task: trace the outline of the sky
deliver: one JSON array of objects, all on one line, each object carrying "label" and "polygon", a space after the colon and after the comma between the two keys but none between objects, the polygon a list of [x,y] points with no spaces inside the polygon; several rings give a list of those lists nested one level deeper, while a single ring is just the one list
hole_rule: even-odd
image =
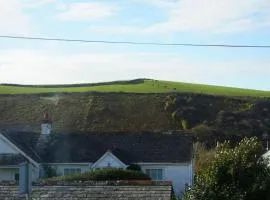
[{"label": "sky", "polygon": [[[143,42],[176,43],[221,44],[270,45],[270,0],[146,0],[28,0],[0,0],[0,35],[78,39],[93,40],[126,41]],[[151,78],[155,79],[228,86],[266,90],[270,90],[270,48],[261,49],[249,48],[223,48],[168,46],[110,44],[86,43],[69,43],[50,41],[19,40],[0,38],[0,83],[33,84],[60,84],[83,83],[141,78]]]}]

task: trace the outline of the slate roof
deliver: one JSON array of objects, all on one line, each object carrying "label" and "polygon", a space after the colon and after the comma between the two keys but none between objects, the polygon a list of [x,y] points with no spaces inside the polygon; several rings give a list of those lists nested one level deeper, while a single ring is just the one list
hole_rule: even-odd
[{"label": "slate roof", "polygon": [[0,133],[4,135],[10,141],[35,161],[39,162],[41,159],[38,154],[36,150],[36,144],[38,139],[40,135],[39,133],[31,132],[27,131],[27,132],[12,131],[5,129],[0,129]]},{"label": "slate roof", "polygon": [[3,154],[5,155],[0,155],[0,166],[3,165],[15,166],[22,163],[26,161],[26,159],[21,155],[7,154]]},{"label": "slate roof", "polygon": [[157,163],[171,163],[190,162],[192,150],[192,143],[191,138],[180,133],[167,134],[146,132],[140,133],[87,133],[65,134],[51,134],[43,150],[38,149],[36,144],[40,135],[41,134],[28,132],[4,132],[4,135],[31,157],[38,162],[51,163],[90,162],[96,162],[103,154],[109,150],[123,162],[126,164],[142,162]]}]

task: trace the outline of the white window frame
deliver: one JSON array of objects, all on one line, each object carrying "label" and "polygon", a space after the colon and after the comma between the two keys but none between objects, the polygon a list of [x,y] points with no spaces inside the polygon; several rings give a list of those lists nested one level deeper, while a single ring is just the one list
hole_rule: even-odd
[{"label": "white window frame", "polygon": [[[145,174],[147,174],[152,180],[159,181],[164,180],[164,169],[160,168],[146,168],[145,170]],[[153,171],[156,170],[157,172],[157,170],[161,172],[161,177],[156,177],[158,176],[155,177],[151,176],[151,171]]]}]

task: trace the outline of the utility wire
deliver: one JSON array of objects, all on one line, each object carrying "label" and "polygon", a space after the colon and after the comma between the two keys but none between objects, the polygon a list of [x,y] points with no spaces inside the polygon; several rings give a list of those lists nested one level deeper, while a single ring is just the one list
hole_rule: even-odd
[{"label": "utility wire", "polygon": [[180,46],[199,47],[214,47],[233,48],[270,48],[270,45],[242,45],[222,44],[205,44],[185,43],[167,43],[147,42],[142,42],[122,41],[118,41],[98,40],[92,40],[74,39],[54,38],[40,37],[36,37],[18,36],[0,35],[0,38],[12,39],[31,40],[50,41],[70,42],[85,43],[96,43],[113,44],[117,44],[136,45],[146,45],[165,46]]}]

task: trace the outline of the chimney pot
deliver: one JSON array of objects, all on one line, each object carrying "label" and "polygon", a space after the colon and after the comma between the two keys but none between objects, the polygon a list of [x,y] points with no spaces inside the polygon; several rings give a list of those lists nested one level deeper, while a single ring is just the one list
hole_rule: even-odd
[{"label": "chimney pot", "polygon": [[41,134],[44,135],[49,135],[51,133],[52,127],[52,123],[49,119],[49,117],[48,112],[45,112],[44,115],[44,119],[42,120],[41,127]]}]

